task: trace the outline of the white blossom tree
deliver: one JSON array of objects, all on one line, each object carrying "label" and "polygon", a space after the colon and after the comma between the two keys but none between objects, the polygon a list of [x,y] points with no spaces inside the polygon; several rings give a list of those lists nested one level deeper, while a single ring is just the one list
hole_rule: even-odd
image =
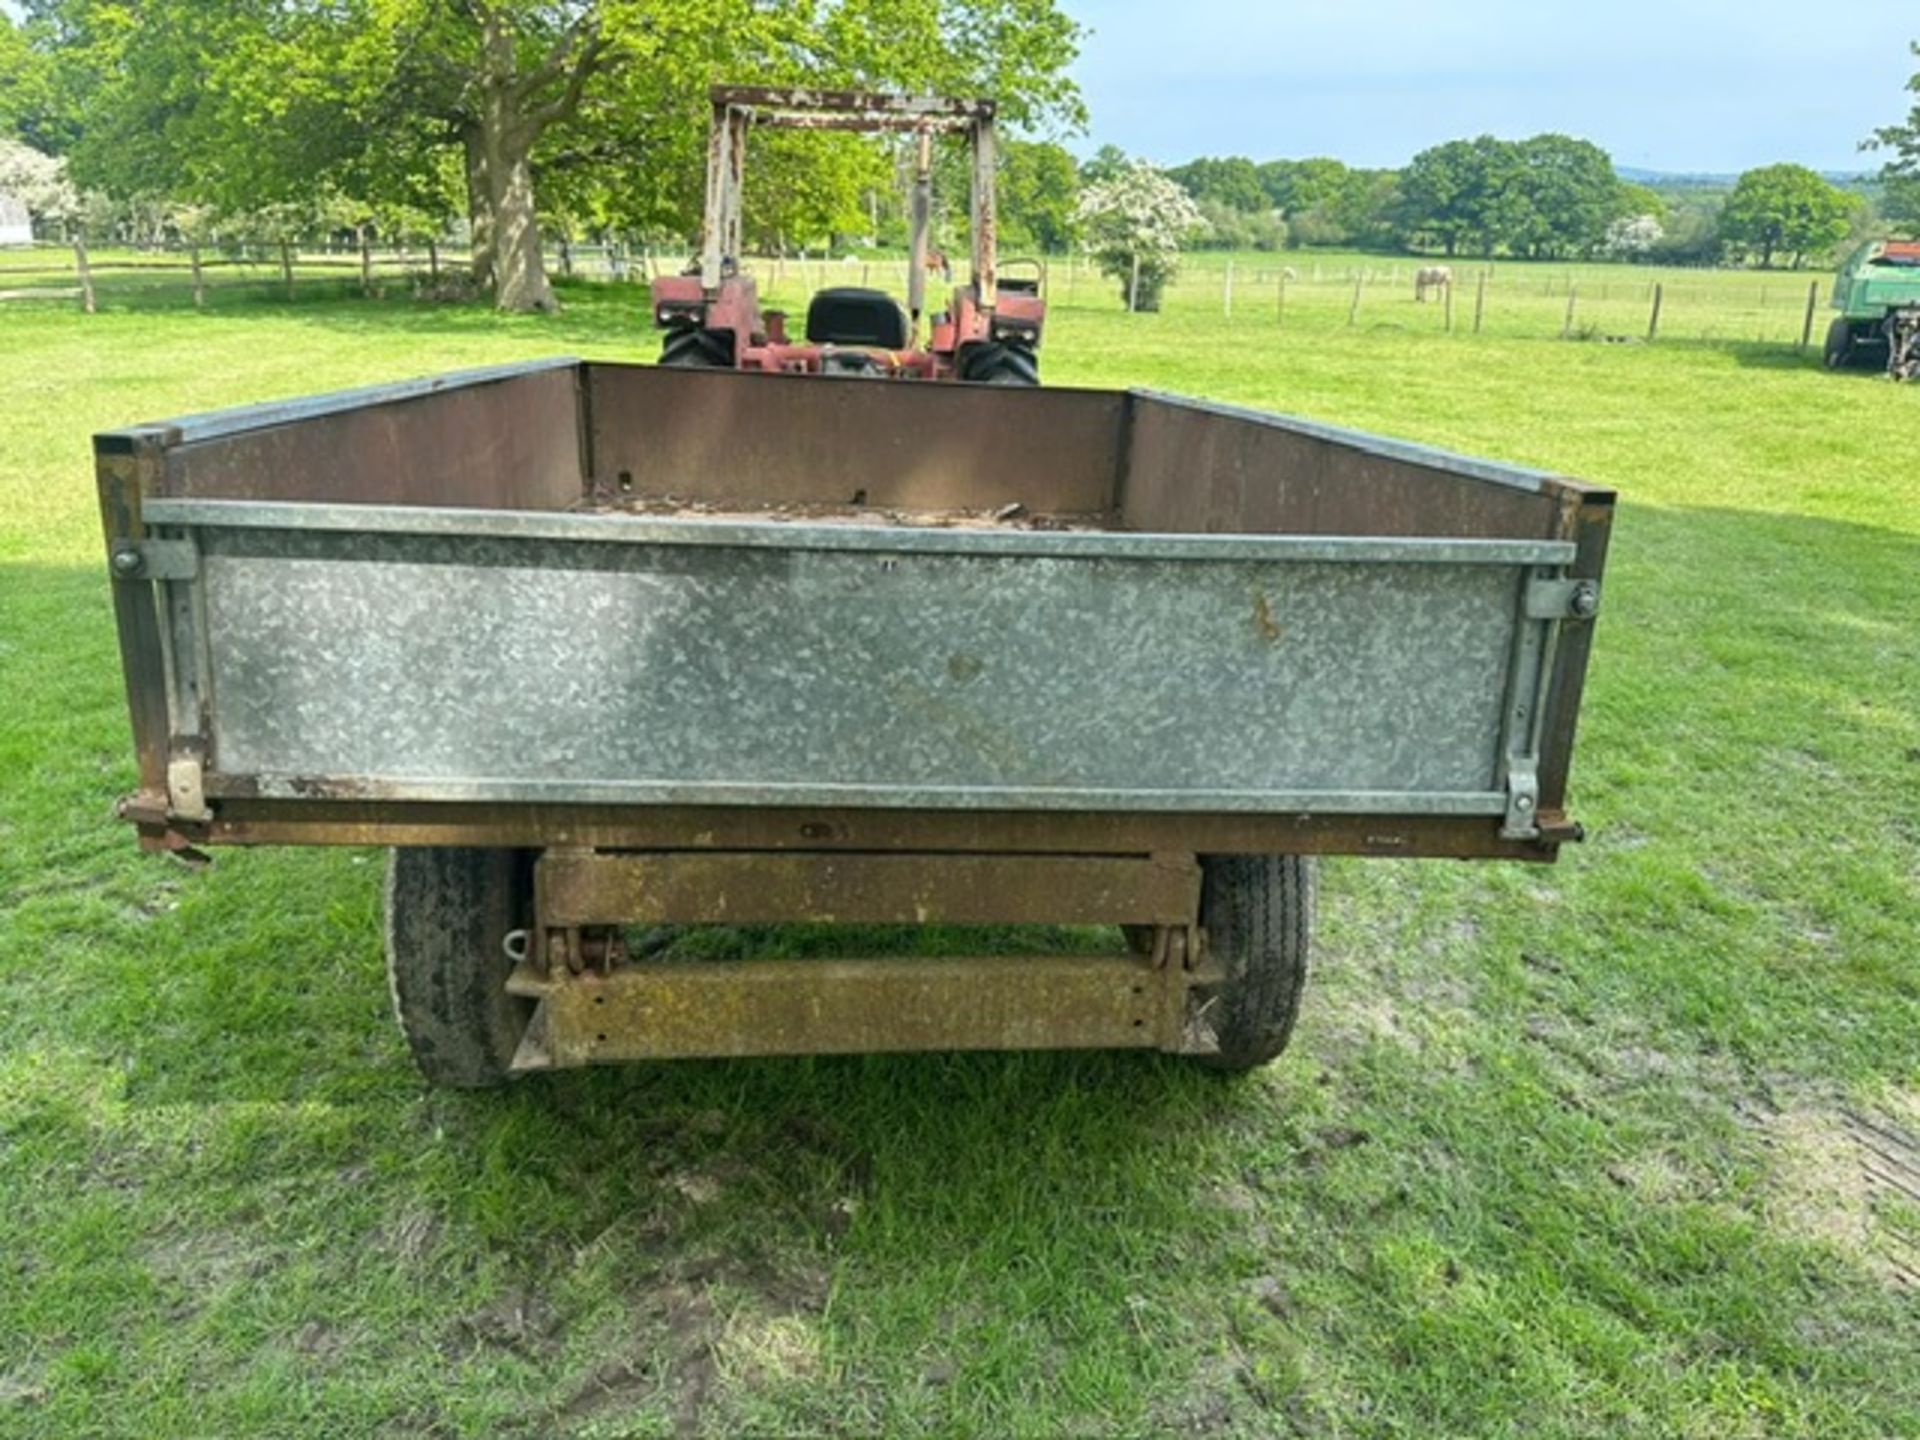
[{"label": "white blossom tree", "polygon": [[98,219],[103,203],[98,195],[82,195],[70,181],[65,162],[17,141],[0,137],[0,190],[14,194],[26,207],[31,218],[44,226],[61,226],[72,246],[84,308],[89,315],[96,311],[96,299],[86,249],[87,222]]},{"label": "white blossom tree", "polygon": [[64,225],[78,214],[79,196],[67,177],[65,163],[16,140],[0,138],[0,190],[12,194],[24,204],[33,220],[43,225]]},{"label": "white blossom tree", "polygon": [[1158,311],[1164,286],[1178,268],[1182,246],[1206,226],[1203,215],[1184,188],[1147,162],[1134,161],[1107,179],[1097,181],[1084,189],[1075,215],[1100,271],[1120,281],[1123,299],[1130,310]]},{"label": "white blossom tree", "polygon": [[1656,216],[1648,214],[1618,218],[1609,225],[1603,243],[1603,251],[1611,258],[1630,261],[1640,260],[1653,250],[1665,236],[1664,228]]}]

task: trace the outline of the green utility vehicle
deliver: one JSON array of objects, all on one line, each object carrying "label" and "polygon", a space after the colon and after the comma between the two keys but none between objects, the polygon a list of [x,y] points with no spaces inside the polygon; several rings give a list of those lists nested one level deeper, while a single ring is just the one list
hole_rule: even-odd
[{"label": "green utility vehicle", "polygon": [[1884,362],[1888,375],[1897,380],[1912,379],[1920,370],[1920,242],[1878,241],[1864,244],[1847,259],[1834,282],[1833,307],[1840,312],[1829,327],[1824,354],[1826,366],[1836,369],[1857,364]]}]

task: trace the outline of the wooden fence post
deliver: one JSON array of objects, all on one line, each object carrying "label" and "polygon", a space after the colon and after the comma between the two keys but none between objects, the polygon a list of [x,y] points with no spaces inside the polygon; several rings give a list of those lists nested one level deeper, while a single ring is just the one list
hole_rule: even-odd
[{"label": "wooden fence post", "polygon": [[1128,313],[1138,313],[1138,307],[1140,270],[1140,257],[1136,250],[1131,257],[1131,271],[1128,295]]},{"label": "wooden fence post", "polygon": [[1450,277],[1443,286],[1444,320],[1444,329],[1446,334],[1452,334],[1454,329],[1454,297],[1452,281]]},{"label": "wooden fence post", "polygon": [[1650,343],[1657,339],[1663,302],[1663,283],[1655,282],[1653,289],[1651,310],[1647,338]]},{"label": "wooden fence post", "polygon": [[1223,317],[1230,319],[1232,312],[1233,274],[1233,262],[1230,257],[1226,263],[1223,287]]},{"label": "wooden fence post", "polygon": [[1569,279],[1567,295],[1567,303],[1561,339],[1571,339],[1577,300],[1577,286]]},{"label": "wooden fence post", "polygon": [[370,227],[363,223],[358,229],[361,277],[361,284],[363,296],[371,297],[373,293],[373,269]]},{"label": "wooden fence post", "polygon": [[287,301],[292,301],[294,297],[294,275],[290,240],[283,238],[280,242],[281,265]]},{"label": "wooden fence post", "polygon": [[83,227],[76,221],[72,233],[72,241],[77,275],[80,285],[84,313],[91,315],[97,312],[96,296],[93,283]]},{"label": "wooden fence post", "polygon": [[205,308],[205,290],[201,260],[201,249],[196,241],[190,248],[190,261],[192,281],[193,302],[196,308]]},{"label": "wooden fence post", "polygon": [[1356,271],[1354,289],[1349,312],[1348,325],[1350,329],[1357,324],[1357,318],[1360,307],[1365,275],[1364,271]]},{"label": "wooden fence post", "polygon": [[1804,320],[1799,346],[1800,350],[1805,350],[1811,342],[1820,286],[1820,282],[1816,279],[1810,283]]},{"label": "wooden fence post", "polygon": [[1278,282],[1276,326],[1280,329],[1284,327],[1286,301],[1287,275],[1284,268],[1280,274]]},{"label": "wooden fence post", "polygon": [[1481,332],[1491,268],[1483,267],[1478,277],[1473,324],[1473,333],[1478,336]]}]

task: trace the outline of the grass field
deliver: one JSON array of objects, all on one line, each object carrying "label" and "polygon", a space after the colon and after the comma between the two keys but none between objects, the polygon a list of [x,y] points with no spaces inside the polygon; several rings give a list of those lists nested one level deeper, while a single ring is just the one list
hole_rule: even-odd
[{"label": "grass field", "polygon": [[1920,394],[1757,344],[1608,345],[1418,328],[1347,327],[1342,302],[1271,335],[1248,313],[1222,341],[1214,294],[1195,283],[1161,316],[1128,317],[1092,300],[1061,311],[1045,362],[1054,382],[1152,385],[1323,418],[1577,474],[1623,491],[1573,798],[1593,837],[1555,870],[1369,861],[1325,866],[1322,956],[1294,1050],[1267,1072],[1227,1085],[1166,1060],[1093,1054],[718,1063],[570,1074],[479,1097],[424,1091],[390,1022],[381,970],[375,854],[226,851],[203,873],[139,855],[110,808],[133,778],[92,498],[87,433],[112,424],[518,356],[651,352],[636,291],[580,286],[559,320],[501,320],[478,310],[341,302],[78,314],[30,304],[0,314],[0,1340],[0,1436],[664,1434],[1920,1436],[1920,484],[1911,458]]},{"label": "grass field", "polygon": [[[1590,262],[1484,261],[1465,257],[1449,262],[1456,278],[1451,323],[1459,337],[1554,338],[1567,331],[1591,339],[1639,340],[1649,334],[1655,289],[1660,290],[1659,334],[1676,339],[1796,344],[1804,333],[1809,287],[1819,287],[1811,343],[1819,345],[1829,316],[1831,270],[1791,271],[1673,269]],[[1437,258],[1305,250],[1280,253],[1200,251],[1188,256],[1168,289],[1171,309],[1211,314],[1249,337],[1351,328],[1383,339],[1446,331],[1450,315],[1443,300],[1415,301],[1414,272]],[[192,300],[186,255],[108,249],[91,257],[97,284],[106,304],[143,308],[187,308]],[[813,287],[859,283],[905,291],[905,261],[899,258],[850,259],[754,261],[765,294],[799,310]],[[220,262],[208,254],[208,303],[215,308],[285,300],[284,280],[274,256]],[[46,246],[0,253],[0,295],[64,295],[76,285],[70,251]],[[1058,311],[1117,309],[1120,283],[1097,273],[1083,257],[1052,257],[1046,268],[1049,303]],[[358,294],[360,284],[357,255],[303,252],[295,264],[295,300],[338,299]],[[427,258],[417,252],[375,254],[375,283],[399,294],[426,277]],[[582,246],[577,252],[578,279],[606,280],[610,272],[605,252]],[[0,302],[0,315],[10,306],[79,302],[30,299]],[[658,255],[653,264],[677,271],[683,257]],[[444,274],[455,273],[460,256],[443,256]]]}]

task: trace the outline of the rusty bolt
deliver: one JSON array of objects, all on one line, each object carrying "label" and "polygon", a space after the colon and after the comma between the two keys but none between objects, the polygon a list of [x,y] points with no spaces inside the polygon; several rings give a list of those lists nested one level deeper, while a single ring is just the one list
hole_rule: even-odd
[{"label": "rusty bolt", "polygon": [[125,578],[137,576],[144,567],[143,557],[137,549],[129,547],[116,550],[111,557],[110,566],[115,575]]}]

